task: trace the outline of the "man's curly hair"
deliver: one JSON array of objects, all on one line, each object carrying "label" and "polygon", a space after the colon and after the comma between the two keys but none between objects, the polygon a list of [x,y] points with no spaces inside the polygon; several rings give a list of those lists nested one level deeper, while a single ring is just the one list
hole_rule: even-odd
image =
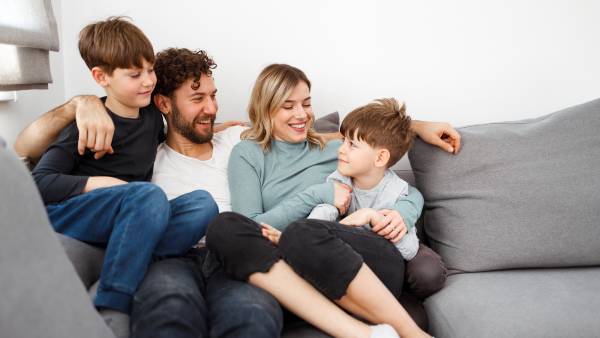
[{"label": "man's curly hair", "polygon": [[168,97],[172,96],[173,92],[189,79],[193,79],[192,89],[197,89],[200,85],[200,80],[202,73],[208,76],[212,76],[212,70],[217,66],[211,58],[202,50],[192,51],[185,48],[169,48],[157,53],[154,68],[157,78],[157,82],[153,94],[160,94]]}]

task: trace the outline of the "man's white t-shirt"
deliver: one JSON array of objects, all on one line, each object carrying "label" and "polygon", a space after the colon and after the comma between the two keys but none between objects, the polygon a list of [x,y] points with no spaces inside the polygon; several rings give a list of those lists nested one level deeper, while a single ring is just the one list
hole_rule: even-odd
[{"label": "man's white t-shirt", "polygon": [[238,126],[232,126],[221,132],[215,133],[212,140],[213,148],[212,158],[208,160],[201,160],[183,155],[169,147],[165,142],[159,145],[154,165],[152,181],[163,189],[169,200],[176,198],[184,194],[200,189],[205,190],[210,193],[217,204],[220,212],[231,211],[231,207],[227,173],[228,161],[233,147],[240,142],[240,134],[248,127]]}]

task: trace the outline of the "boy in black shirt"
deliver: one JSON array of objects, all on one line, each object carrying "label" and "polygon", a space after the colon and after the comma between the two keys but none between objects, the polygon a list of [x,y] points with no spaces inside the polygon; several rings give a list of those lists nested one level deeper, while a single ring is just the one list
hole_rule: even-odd
[{"label": "boy in black shirt", "polygon": [[50,220],[56,231],[79,240],[105,247],[106,251],[98,291],[93,303],[100,309],[110,309],[129,314],[132,297],[145,274],[152,257],[178,256],[184,253],[205,234],[207,223],[219,212],[215,202],[207,191],[195,191],[170,201],[159,187],[150,182],[157,145],[164,140],[163,121],[160,111],[150,104],[152,92],[156,83],[153,65],[155,57],[152,46],[141,30],[129,22],[120,18],[111,18],[86,26],[80,33],[79,50],[94,79],[107,93],[104,103],[115,125],[115,131],[110,154],[96,161],[92,152],[78,153],[78,132],[75,122],[68,126],[47,150],[34,170],[33,175],[46,205]]}]

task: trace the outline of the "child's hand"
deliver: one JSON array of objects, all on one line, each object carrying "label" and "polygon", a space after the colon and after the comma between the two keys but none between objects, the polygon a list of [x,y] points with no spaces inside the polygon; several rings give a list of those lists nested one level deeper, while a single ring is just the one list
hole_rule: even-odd
[{"label": "child's hand", "polygon": [[383,209],[376,212],[382,217],[377,219],[371,223],[372,227],[371,230],[381,236],[389,240],[393,243],[400,241],[403,236],[407,233],[407,228],[401,215],[395,210]]},{"label": "child's hand", "polygon": [[265,223],[261,223],[261,231],[262,235],[275,245],[278,246],[279,240],[281,235],[281,231]]},{"label": "child's hand", "polygon": [[380,217],[378,213],[374,209],[368,208],[362,208],[345,217],[345,218],[340,221],[340,223],[346,225],[359,227],[367,224],[371,224],[373,220]]},{"label": "child's hand", "polygon": [[337,181],[334,181],[334,205],[339,211],[339,215],[344,215],[349,207],[351,200],[351,196],[352,188],[345,184],[343,184]]}]

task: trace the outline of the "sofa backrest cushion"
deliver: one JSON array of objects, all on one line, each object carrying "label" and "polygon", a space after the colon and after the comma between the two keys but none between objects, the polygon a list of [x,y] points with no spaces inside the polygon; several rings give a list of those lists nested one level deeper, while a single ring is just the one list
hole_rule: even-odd
[{"label": "sofa backrest cushion", "polygon": [[517,268],[532,268],[600,265],[600,99],[537,118],[512,122],[485,124],[460,128],[462,148],[458,155],[450,155],[417,139],[409,154],[417,185],[426,200],[425,229],[433,248],[441,254],[451,270],[470,272]]},{"label": "sofa backrest cushion", "polygon": [[317,132],[322,133],[333,133],[339,131],[340,123],[339,116],[339,112],[334,112],[317,119],[314,124],[314,128]]}]

